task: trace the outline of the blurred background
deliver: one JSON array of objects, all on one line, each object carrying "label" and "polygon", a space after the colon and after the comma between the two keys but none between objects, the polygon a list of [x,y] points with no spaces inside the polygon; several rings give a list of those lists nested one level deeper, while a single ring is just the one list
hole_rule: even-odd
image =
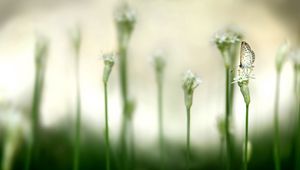
[{"label": "blurred background", "polygon": [[[217,118],[225,114],[225,76],[223,59],[213,40],[214,34],[227,27],[235,27],[244,34],[244,39],[250,44],[256,55],[254,74],[256,79],[250,81],[251,103],[249,118],[249,133],[252,144],[252,155],[249,164],[249,169],[273,169],[272,139],[276,72],[275,67],[275,58],[278,47],[286,40],[296,46],[300,37],[300,2],[296,0],[256,0],[252,1],[240,0],[129,0],[129,4],[136,11],[137,17],[136,24],[129,43],[128,56],[129,86],[130,96],[136,103],[133,119],[135,160],[132,169],[143,170],[159,169],[158,122],[155,73],[150,57],[158,50],[164,51],[166,62],[164,78],[164,136],[166,143],[166,169],[184,169],[185,157],[186,113],[181,85],[184,71],[190,69],[197,73],[203,82],[195,91],[191,119],[191,144],[193,155],[192,169],[223,169],[222,163],[220,135],[217,126]],[[82,32],[82,44],[80,54],[80,83],[82,111],[82,143],[80,167],[85,170],[104,169],[105,165],[103,129],[104,131],[104,107],[102,78],[103,62],[100,57],[104,53],[117,50],[117,34],[113,17],[116,6],[122,1],[110,0],[0,0],[0,82],[1,122],[0,139],[1,143],[0,156],[2,161],[5,139],[5,127],[15,122],[24,129],[29,129],[35,70],[34,57],[34,46],[37,34],[48,38],[50,42],[40,114],[42,129],[42,152],[38,162],[34,162],[34,169],[72,169],[76,107],[76,93],[73,49],[70,40],[70,31],[79,26]],[[297,115],[293,87],[293,67],[291,62],[287,62],[282,69],[279,115],[281,138],[281,157],[283,169],[293,169],[294,153],[293,141]],[[120,93],[118,66],[118,59],[109,80],[109,119],[113,158],[113,169],[115,169],[118,142],[122,117],[122,103]],[[235,136],[237,154],[241,155],[244,132],[245,108],[242,96],[236,88],[232,130]],[[18,138],[18,148],[14,157],[12,169],[18,170],[23,169],[26,152],[26,132],[23,138]],[[242,156],[238,156],[236,164],[241,165]],[[16,120],[15,114],[22,115]]]}]

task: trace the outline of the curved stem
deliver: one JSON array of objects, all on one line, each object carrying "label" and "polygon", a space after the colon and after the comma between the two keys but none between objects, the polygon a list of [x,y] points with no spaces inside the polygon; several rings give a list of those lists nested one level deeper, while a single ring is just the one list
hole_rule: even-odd
[{"label": "curved stem", "polygon": [[187,139],[187,144],[186,142],[187,148],[187,153],[186,157],[187,161],[187,170],[191,169],[190,168],[190,108],[188,107],[186,108],[187,112],[187,137],[186,135]]},{"label": "curved stem", "polygon": [[280,144],[279,127],[278,112],[279,106],[280,88],[280,73],[277,73],[276,78],[276,87],[275,96],[274,113],[274,154],[275,168],[276,170],[280,170]]},{"label": "curved stem", "polygon": [[110,170],[110,149],[109,134],[108,117],[108,101],[107,97],[108,99],[107,88],[107,83],[104,83],[104,93],[105,109],[105,135],[106,151],[106,170]]},{"label": "curved stem", "polygon": [[247,147],[248,143],[248,122],[249,104],[246,104],[246,111],[245,126],[245,139],[244,154],[244,170],[247,170],[247,166],[248,158],[247,159],[248,153],[248,145]]}]

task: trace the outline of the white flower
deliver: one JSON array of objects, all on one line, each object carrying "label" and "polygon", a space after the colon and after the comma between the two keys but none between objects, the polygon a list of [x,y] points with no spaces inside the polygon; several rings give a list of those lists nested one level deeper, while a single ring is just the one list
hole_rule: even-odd
[{"label": "white flower", "polygon": [[291,51],[289,55],[289,58],[295,63],[293,64],[300,65],[300,49],[296,49],[296,50]]},{"label": "white flower", "polygon": [[190,70],[188,70],[185,74],[184,76],[183,83],[182,87],[184,91],[185,101],[186,107],[189,108],[192,106],[193,98],[193,93],[195,88],[198,87],[201,82],[202,82],[199,77],[198,77]]},{"label": "white flower", "polygon": [[199,84],[202,83],[202,80],[197,76],[190,70],[187,70],[184,76],[183,83],[183,89],[190,93],[190,92],[194,92],[192,91],[197,87],[198,87]]},{"label": "white flower", "polygon": [[121,4],[117,9],[115,14],[115,18],[116,22],[121,23],[125,23],[134,24],[136,21],[136,12],[132,9],[130,8],[128,4]]},{"label": "white flower", "polygon": [[103,78],[103,82],[107,83],[108,80],[113,66],[115,62],[115,56],[117,56],[113,53],[108,53],[103,55],[104,65]]},{"label": "white flower", "polygon": [[255,78],[253,73],[252,75],[252,72],[253,68],[241,68],[239,67],[237,71],[238,71],[238,73],[237,77],[235,77],[233,82],[231,83],[240,83],[246,81],[250,81],[248,80],[253,79]]},{"label": "white flower", "polygon": [[241,33],[238,32],[238,31],[231,29],[226,29],[218,32],[214,35],[214,41],[215,43],[221,51],[222,51],[229,46],[240,42],[242,37]]},{"label": "white flower", "polygon": [[154,51],[154,52],[152,56],[152,62],[155,69],[157,73],[162,73],[163,70],[166,64],[165,57],[164,59],[165,53],[161,50],[158,50]]}]

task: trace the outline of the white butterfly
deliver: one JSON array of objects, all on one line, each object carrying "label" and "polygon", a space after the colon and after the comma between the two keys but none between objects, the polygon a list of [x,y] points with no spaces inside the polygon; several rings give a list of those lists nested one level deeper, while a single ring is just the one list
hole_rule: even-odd
[{"label": "white butterfly", "polygon": [[254,67],[253,64],[255,60],[255,54],[251,48],[249,44],[244,41],[241,43],[240,58],[240,63],[239,67],[243,69],[246,68],[250,68],[250,69]]}]

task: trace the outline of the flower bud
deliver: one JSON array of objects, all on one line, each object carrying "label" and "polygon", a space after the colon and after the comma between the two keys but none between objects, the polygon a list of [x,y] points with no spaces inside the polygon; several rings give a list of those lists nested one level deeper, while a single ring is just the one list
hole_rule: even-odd
[{"label": "flower bud", "polygon": [[240,90],[244,98],[245,103],[247,104],[245,105],[249,105],[250,103],[250,94],[248,85],[248,81],[241,81],[243,82],[238,82],[238,84],[240,88]]},{"label": "flower bud", "polygon": [[112,53],[108,53],[110,54],[105,54],[103,55],[104,65],[103,78],[103,82],[106,83],[107,83],[111,72],[113,66],[115,61],[114,58],[115,55]]}]

